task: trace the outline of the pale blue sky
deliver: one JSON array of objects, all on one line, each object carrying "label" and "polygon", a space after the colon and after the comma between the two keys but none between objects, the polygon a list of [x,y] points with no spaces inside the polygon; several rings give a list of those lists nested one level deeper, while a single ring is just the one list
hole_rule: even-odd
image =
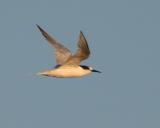
[{"label": "pale blue sky", "polygon": [[[67,0],[1,0],[0,3],[0,78],[0,127],[3,128],[160,128],[160,123],[160,49],[160,7],[159,9],[160,2],[156,0]],[[34,74],[38,72],[55,66],[56,64],[52,53],[52,49],[47,43],[37,29],[35,24],[38,24],[66,46],[74,52],[76,48],[79,31],[82,30],[87,38],[92,54],[88,60],[83,62],[83,64],[90,65],[103,72],[102,74],[93,74],[82,78],[70,79],[62,79],[37,77]]]}]

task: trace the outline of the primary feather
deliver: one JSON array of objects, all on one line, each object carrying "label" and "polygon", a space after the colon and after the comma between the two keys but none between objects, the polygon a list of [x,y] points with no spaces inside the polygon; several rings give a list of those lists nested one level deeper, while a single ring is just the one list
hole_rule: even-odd
[{"label": "primary feather", "polygon": [[81,32],[83,31],[80,31],[78,43],[78,48],[75,54],[73,56],[70,51],[70,50],[65,47],[61,44],[55,39],[52,37],[38,25],[37,26],[38,28],[47,41],[55,48],[55,53],[56,61],[58,65],[79,65],[81,61],[82,61],[88,58],[90,54],[89,45],[88,47],[87,41],[83,33]]},{"label": "primary feather", "polygon": [[71,55],[71,54],[70,50],[65,47],[61,44],[55,39],[52,37],[38,25],[37,26],[38,28],[47,41],[55,48],[55,53],[54,51],[55,55],[57,64],[60,65],[64,64],[68,59]]}]

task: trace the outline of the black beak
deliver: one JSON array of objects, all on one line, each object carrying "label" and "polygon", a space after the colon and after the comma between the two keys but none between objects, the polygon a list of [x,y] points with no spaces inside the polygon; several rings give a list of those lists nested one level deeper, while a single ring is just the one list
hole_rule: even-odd
[{"label": "black beak", "polygon": [[103,73],[97,70],[94,70],[93,68],[92,72]]}]

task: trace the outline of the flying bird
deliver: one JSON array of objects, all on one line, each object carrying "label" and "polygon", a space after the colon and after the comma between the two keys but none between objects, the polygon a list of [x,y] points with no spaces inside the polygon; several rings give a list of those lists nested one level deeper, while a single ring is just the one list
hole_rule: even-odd
[{"label": "flying bird", "polygon": [[89,45],[88,47],[87,41],[82,31],[80,31],[78,43],[78,48],[75,54],[72,54],[69,49],[68,49],[61,44],[55,39],[52,37],[38,25],[37,26],[41,33],[45,38],[51,45],[55,50],[54,51],[56,59],[57,65],[52,69],[38,73],[36,74],[39,75],[54,77],[66,78],[73,77],[80,77],[89,74],[93,72],[101,73],[100,71],[96,70],[89,66],[81,65],[80,66],[81,61],[82,61],[88,58],[90,54]]}]

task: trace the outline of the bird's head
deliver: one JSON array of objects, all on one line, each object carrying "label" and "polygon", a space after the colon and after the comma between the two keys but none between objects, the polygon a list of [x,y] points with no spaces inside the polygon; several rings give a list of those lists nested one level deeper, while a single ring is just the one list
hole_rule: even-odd
[{"label": "bird's head", "polygon": [[82,65],[79,65],[85,70],[90,70],[88,71],[93,72],[102,73],[100,71],[96,70],[91,67]]}]

